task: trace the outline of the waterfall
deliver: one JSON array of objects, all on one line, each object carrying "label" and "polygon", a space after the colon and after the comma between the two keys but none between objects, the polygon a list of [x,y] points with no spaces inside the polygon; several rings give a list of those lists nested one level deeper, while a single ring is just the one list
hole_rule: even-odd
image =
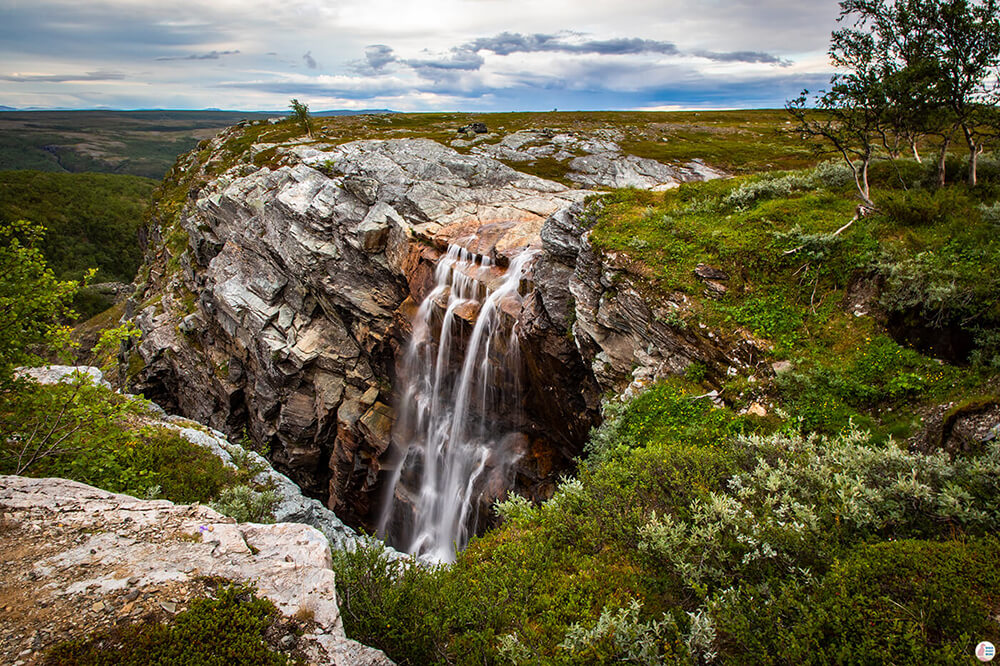
[{"label": "waterfall", "polygon": [[[413,319],[412,334],[401,366],[398,417],[392,439],[399,448],[397,465],[391,476],[377,533],[400,550],[448,563],[476,531],[480,501],[488,485],[495,489],[519,454],[508,443],[520,409],[520,352],[516,326],[505,332],[503,309],[514,312],[520,307],[519,287],[524,273],[536,252],[528,250],[513,259],[504,275],[485,257],[479,257],[454,244],[436,266],[434,287],[421,303]],[[470,335],[461,335],[471,317],[476,319]]]}]

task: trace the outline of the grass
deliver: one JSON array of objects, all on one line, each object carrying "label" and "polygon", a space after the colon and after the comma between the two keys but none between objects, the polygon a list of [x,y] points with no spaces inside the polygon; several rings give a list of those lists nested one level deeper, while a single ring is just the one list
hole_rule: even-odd
[{"label": "grass", "polygon": [[[879,209],[837,236],[831,235],[853,217],[857,203],[850,187],[833,167],[688,185],[664,193],[624,190],[591,201],[589,214],[595,222],[590,242],[603,253],[615,253],[624,278],[655,301],[682,292],[693,302],[684,318],[726,330],[742,328],[763,340],[773,360],[792,359],[797,371],[777,382],[750,386],[740,377],[730,379],[722,395],[740,406],[755,400],[776,400],[809,428],[835,433],[853,418],[887,435],[908,436],[919,424],[918,414],[934,403],[985,389],[996,372],[997,355],[989,334],[1000,322],[997,298],[1000,245],[989,225],[977,222],[998,195],[992,180],[973,191],[960,184],[936,191],[922,186],[923,170],[917,165],[902,163],[916,183],[903,190],[891,165],[880,163],[873,168],[874,198]],[[693,272],[702,263],[726,272],[726,293],[720,297],[706,298],[704,283]],[[874,292],[862,308],[867,316],[859,317],[843,305],[854,290],[867,284]],[[969,334],[947,349],[940,341],[968,329],[980,331],[974,341]],[[962,368],[973,357],[979,360],[970,368]],[[942,354],[949,364],[934,359]]]}]

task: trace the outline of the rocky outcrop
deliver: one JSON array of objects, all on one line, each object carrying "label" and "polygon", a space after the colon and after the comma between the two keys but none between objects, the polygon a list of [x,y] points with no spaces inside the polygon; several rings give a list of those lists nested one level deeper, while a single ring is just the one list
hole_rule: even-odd
[{"label": "rocky outcrop", "polygon": [[273,601],[284,617],[296,619],[301,636],[289,633],[284,643],[289,651],[313,664],[392,664],[382,653],[349,640],[345,636],[337,602],[328,542],[319,531],[302,524],[238,524],[206,507],[175,505],[164,500],[147,501],[111,493],[69,480],[0,476],[0,594],[6,609],[0,633],[0,661],[11,664],[29,663],[43,647],[142,618],[167,619],[185,608],[193,598],[205,595],[205,579],[216,578],[255,584],[259,594]]},{"label": "rocky outcrop", "polygon": [[[556,213],[544,225],[541,234],[544,253],[536,268],[537,299],[547,316],[547,324],[573,338],[577,358],[584,359],[601,392],[629,393],[659,378],[684,372],[693,361],[703,362],[713,376],[721,378],[747,368],[759,368],[760,373],[771,374],[770,366],[765,363],[767,344],[740,330],[730,334],[710,330],[702,324],[688,323],[693,302],[682,292],[663,296],[650,291],[644,276],[623,256],[599,253],[590,245],[589,236],[594,214],[578,204]],[[539,318],[533,315],[528,320],[534,322]]]},{"label": "rocky outcrop", "polygon": [[[687,303],[681,295],[669,301],[651,299],[622,259],[599,256],[588,244],[581,202],[590,193],[527,175],[502,164],[547,158],[570,164],[570,178],[592,186],[634,186],[660,189],[720,175],[697,163],[674,167],[621,153],[619,132],[521,131],[489,144],[492,133],[476,134],[468,156],[427,139],[367,140],[335,145],[298,143],[253,146],[239,163],[216,177],[207,172],[242,129],[236,127],[213,140],[173,175],[193,184],[175,219],[150,230],[150,277],[130,311],[144,335],[130,362],[134,389],[178,412],[234,437],[246,433],[280,471],[350,524],[372,530],[394,454],[407,443],[393,442],[398,369],[415,311],[432,286],[434,266],[450,244],[460,245],[501,273],[512,257],[530,247],[541,255],[525,276],[520,311],[505,313],[519,327],[525,380],[523,405],[517,405],[519,461],[514,472],[516,490],[539,500],[549,496],[560,474],[580,452],[590,428],[598,422],[600,393],[682,370],[697,358],[718,374],[754,360],[754,341],[715,339],[712,332],[680,326]],[[473,307],[456,314],[470,332],[478,314]],[[251,162],[268,151],[281,156],[271,167]]]},{"label": "rocky outcrop", "polygon": [[708,180],[723,177],[722,173],[714,170],[699,162],[692,162],[684,166],[677,167],[666,165],[651,159],[613,152],[602,152],[575,158],[570,163],[569,179],[582,185],[598,188],[624,188],[628,187],[661,191],[678,187],[681,183]]},{"label": "rocky outcrop", "polygon": [[[513,163],[532,163],[540,159],[549,159],[566,164],[568,171],[566,178],[584,187],[597,189],[630,187],[660,191],[677,187],[682,183],[709,180],[726,176],[723,172],[714,169],[697,160],[681,165],[669,165],[650,159],[624,153],[619,144],[625,138],[619,131],[601,130],[591,133],[560,133],[544,130],[522,130],[508,134],[495,143],[482,143],[472,148],[472,152]],[[472,144],[460,139],[452,144],[464,146]]]},{"label": "rocky outcrop", "polygon": [[179,220],[188,237],[187,251],[173,258],[174,272],[161,260],[141,301],[135,305],[135,320],[144,334],[138,349],[144,367],[134,380],[134,388],[170,408],[232,435],[245,428],[254,441],[269,448],[274,464],[314,497],[327,499],[337,513],[354,524],[369,524],[381,457],[388,448],[393,420],[395,366],[413,308],[426,294],[435,262],[448,243],[459,243],[502,266],[515,253],[535,243],[546,217],[586,194],[517,171],[480,155],[465,156],[429,140],[354,141],[340,146],[293,146],[288,153],[293,165],[275,169],[238,166],[190,195]]}]

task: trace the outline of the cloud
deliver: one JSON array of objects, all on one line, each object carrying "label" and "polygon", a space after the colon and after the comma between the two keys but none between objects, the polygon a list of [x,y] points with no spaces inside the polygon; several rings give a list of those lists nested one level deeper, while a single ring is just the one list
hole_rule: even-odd
[{"label": "cloud", "polygon": [[220,88],[250,90],[285,96],[309,96],[332,97],[354,100],[361,100],[377,97],[404,95],[415,91],[414,82],[392,77],[383,77],[333,76],[325,75],[310,77],[303,75],[294,75],[286,78],[249,81],[229,81],[218,84]]},{"label": "cloud", "polygon": [[793,64],[790,60],[780,58],[774,55],[762,52],[747,51],[725,52],[695,51],[691,53],[698,57],[718,62],[732,62],[755,63],[770,64],[787,67]]},{"label": "cloud", "polygon": [[126,78],[124,73],[112,71],[95,71],[82,74],[29,74],[13,73],[9,75],[0,75],[0,80],[13,82],[52,83],[85,82],[122,80]]},{"label": "cloud", "polygon": [[486,63],[483,52],[504,57],[520,54],[549,53],[561,53],[574,55],[621,56],[635,56],[647,54],[699,58],[717,62],[759,64],[787,66],[792,63],[775,55],[758,51],[719,52],[702,50],[685,52],[672,42],[637,38],[587,39],[583,34],[566,32],[558,34],[503,32],[493,36],[478,38],[453,47],[438,55],[430,54],[413,58],[400,58],[394,49],[384,44],[370,45],[365,48],[365,60],[348,63],[353,70],[362,74],[375,74],[383,71],[391,64],[397,63],[412,68],[423,76],[437,80],[454,77],[456,71],[479,71]]},{"label": "cloud", "polygon": [[527,35],[516,33],[504,32],[495,36],[476,39],[458,48],[476,51],[484,50],[504,56],[516,53],[549,52],[581,53],[588,54],[621,55],[648,53],[675,55],[680,53],[678,46],[671,42],[633,38],[619,38],[603,40],[584,40],[574,39],[574,35],[556,35],[539,33]]},{"label": "cloud", "polygon": [[474,12],[457,0],[294,0],[276,5],[266,0],[178,0],[174,4],[145,0],[15,0],[0,10],[0,102],[13,106],[94,106],[193,108],[218,105],[221,89],[230,108],[257,109],[283,108],[288,97],[298,97],[318,109],[358,100],[358,104],[405,109],[460,109],[625,108],[677,104],[691,106],[697,96],[715,105],[737,106],[781,105],[784,83],[794,76],[816,74],[828,81],[830,68],[825,54],[831,29],[836,29],[836,8],[799,0],[714,0],[708,5],[677,0],[628,0],[627,7],[604,0],[502,0],[476,0]]},{"label": "cloud", "polygon": [[185,56],[164,56],[156,58],[155,60],[160,61],[189,60],[217,60],[224,56],[235,55],[241,52],[238,50],[231,50],[221,51],[213,50],[209,52],[201,54],[192,54]]},{"label": "cloud", "polygon": [[365,56],[366,62],[369,68],[375,71],[379,71],[389,64],[396,61],[397,59],[392,48],[386,45],[379,44],[370,45],[365,48]]},{"label": "cloud", "polygon": [[446,55],[436,57],[418,58],[400,61],[417,70],[479,70],[485,63],[485,59],[473,50],[458,47],[453,49]]}]

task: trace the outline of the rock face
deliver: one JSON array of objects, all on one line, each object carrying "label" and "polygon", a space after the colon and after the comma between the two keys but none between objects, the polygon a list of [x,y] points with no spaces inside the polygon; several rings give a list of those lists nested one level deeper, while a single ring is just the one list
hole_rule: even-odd
[{"label": "rock face", "polygon": [[[137,417],[142,424],[172,429],[181,437],[191,443],[209,450],[230,468],[238,468],[234,458],[238,455],[245,459],[245,464],[262,470],[250,481],[255,487],[268,487],[278,495],[278,502],[272,511],[275,522],[301,523],[319,530],[336,550],[352,550],[359,545],[369,545],[371,538],[362,536],[346,525],[329,509],[316,499],[305,497],[298,486],[288,477],[274,469],[261,455],[230,442],[223,433],[182,417],[167,414],[158,404],[149,401],[146,414]],[[17,375],[30,377],[42,385],[74,381],[82,379],[110,388],[100,369],[92,366],[72,366],[51,365],[42,367],[18,369]],[[392,559],[397,560],[406,556],[387,547],[384,552]]]},{"label": "rock face", "polygon": [[[520,173],[500,162],[545,157],[575,164],[571,177],[582,183],[660,188],[720,175],[697,162],[678,168],[621,154],[614,132],[585,135],[516,131],[495,144],[477,143],[467,156],[427,139],[371,140],[332,145],[253,146],[250,155],[280,149],[284,166],[271,168],[242,163],[213,178],[205,170],[238,128],[218,136],[203,152],[212,155],[204,165],[192,154],[185,169],[192,186],[174,222],[150,230],[149,279],[131,311],[144,336],[133,358],[133,388],[165,406],[232,436],[247,435],[270,450],[270,460],[311,496],[322,500],[349,524],[373,529],[392,452],[398,371],[414,313],[432,286],[434,266],[450,244],[458,244],[500,270],[527,247],[542,250],[522,285],[521,311],[506,313],[519,328],[525,377],[521,455],[514,473],[516,490],[537,499],[546,498],[599,419],[600,393],[682,370],[695,358],[722,374],[730,365],[753,363],[753,341],[713,339],[711,332],[677,327],[685,302],[652,302],[643,294],[641,278],[629,275],[614,257],[602,258],[589,246],[581,201],[590,193]],[[477,313],[458,312],[470,332]]]},{"label": "rock face", "polygon": [[[694,361],[705,363],[709,373],[718,377],[742,368],[761,366],[761,372],[770,373],[770,367],[762,364],[761,343],[744,331],[728,336],[684,322],[690,300],[681,293],[664,299],[649,295],[643,276],[633,273],[624,257],[600,255],[589,243],[590,222],[583,206],[576,204],[555,214],[546,223],[541,231],[544,253],[536,269],[536,297],[548,319],[541,319],[548,325],[572,334],[578,358],[588,363],[588,371],[602,391],[627,394],[659,378],[683,372]],[[524,326],[529,327],[541,318],[531,315]]]},{"label": "rock face", "polygon": [[545,218],[586,194],[519,172],[482,156],[464,156],[430,140],[391,140],[293,148],[293,166],[244,172],[237,168],[191,193],[180,220],[189,241],[178,270],[155,275],[135,318],[144,335],[139,350],[144,366],[133,387],[168,408],[233,435],[245,428],[255,441],[271,447],[272,461],[312,496],[327,499],[332,509],[354,524],[369,524],[381,456],[388,448],[393,420],[393,381],[398,351],[408,331],[410,313],[429,288],[434,264],[449,242],[461,243],[503,265],[512,254],[535,242]]},{"label": "rock face", "polygon": [[711,168],[699,161],[693,161],[683,165],[667,165],[652,159],[625,154],[618,143],[624,138],[620,132],[613,130],[601,130],[591,133],[559,133],[549,130],[523,130],[507,135],[496,143],[484,143],[473,148],[472,152],[510,162],[533,162],[539,159],[549,159],[567,164],[568,170],[567,179],[584,186],[598,189],[631,187],[660,191],[677,187],[680,183],[707,180],[724,177],[724,173]]},{"label": "rock face", "polygon": [[203,506],[182,506],[161,500],[147,501],[103,491],[74,481],[0,476],[0,510],[4,524],[0,528],[0,588],[7,610],[0,634],[0,656],[4,663],[20,663],[36,649],[113,625],[122,620],[153,615],[165,618],[183,609],[192,598],[199,595],[204,577],[215,577],[256,583],[258,593],[272,600],[285,617],[311,618],[297,642],[296,651],[314,664],[392,664],[382,653],[349,640],[345,636],[337,602],[328,541],[314,528],[299,524],[238,524]]}]

